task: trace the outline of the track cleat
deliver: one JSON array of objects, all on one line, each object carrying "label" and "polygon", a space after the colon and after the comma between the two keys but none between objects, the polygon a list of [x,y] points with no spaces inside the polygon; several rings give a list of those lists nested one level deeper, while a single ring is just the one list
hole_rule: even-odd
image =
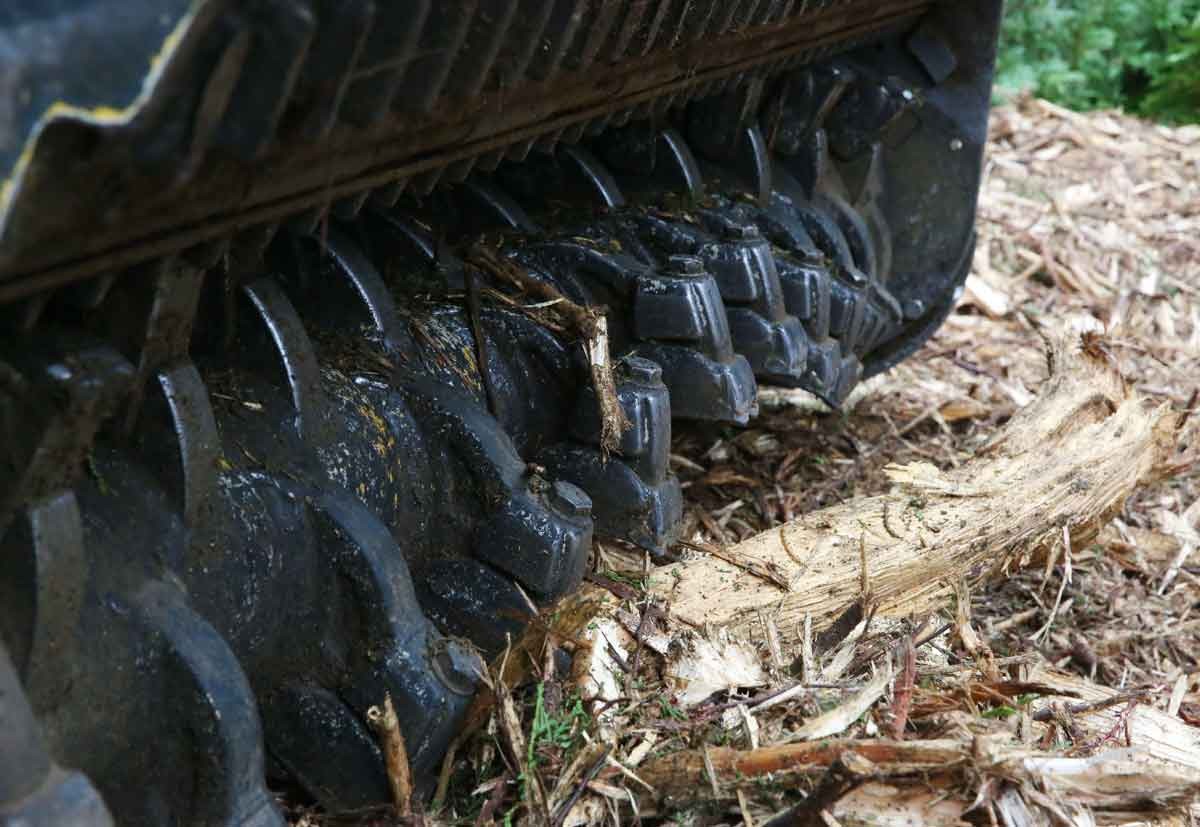
[{"label": "track cleat", "polygon": [[474,553],[480,559],[509,574],[540,598],[554,598],[571,590],[581,582],[590,548],[592,529],[590,500],[584,492],[567,482],[547,480],[523,462],[497,421],[462,392],[428,380],[414,379],[403,389],[413,413],[427,426],[443,433],[455,458],[472,477],[486,515],[475,530]]},{"label": "track cleat", "polygon": [[596,241],[578,235],[540,244],[515,251],[517,259],[585,304],[611,306],[610,326],[618,353],[633,353],[660,364],[665,384],[671,390],[673,415],[685,418],[745,424],[756,410],[754,376],[747,360],[733,351],[726,315],[715,279],[706,271],[702,260],[693,256],[670,256],[662,270],[652,269],[628,254],[612,251],[604,236]]},{"label": "track cleat", "polygon": [[553,445],[538,460],[560,478],[569,480],[591,493],[597,533],[622,538],[660,554],[675,541],[682,516],[682,491],[676,477],[669,472],[671,398],[662,380],[662,368],[647,359],[629,356],[617,364],[617,397],[630,427],[623,432],[615,456],[605,457],[600,448],[601,424],[594,390],[590,386],[580,392],[570,429],[576,441]]},{"label": "track cleat", "polygon": [[112,818],[96,790],[81,773],[62,769],[54,763],[49,755],[29,702],[21,688],[19,676],[4,647],[0,644],[0,730],[5,736],[0,742],[0,827],[24,827],[28,825],[71,825],[75,827],[113,827]]},{"label": "track cleat", "polygon": [[802,376],[807,348],[806,336],[796,319],[787,314],[770,245],[753,225],[709,211],[696,211],[707,227],[699,227],[660,211],[632,212],[612,224],[618,237],[648,263],[662,267],[671,255],[690,255],[699,259],[716,280],[725,308],[733,348],[748,360],[756,376],[768,381],[794,384]]}]

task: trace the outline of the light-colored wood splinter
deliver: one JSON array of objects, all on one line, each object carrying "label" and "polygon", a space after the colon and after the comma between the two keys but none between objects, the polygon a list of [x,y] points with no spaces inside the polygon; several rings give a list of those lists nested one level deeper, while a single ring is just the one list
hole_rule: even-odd
[{"label": "light-colored wood splinter", "polygon": [[385,697],[382,705],[370,707],[367,712],[367,719],[379,738],[384,755],[387,775],[397,817],[405,820],[412,816],[412,781],[405,740],[403,736],[391,697],[389,692]]}]

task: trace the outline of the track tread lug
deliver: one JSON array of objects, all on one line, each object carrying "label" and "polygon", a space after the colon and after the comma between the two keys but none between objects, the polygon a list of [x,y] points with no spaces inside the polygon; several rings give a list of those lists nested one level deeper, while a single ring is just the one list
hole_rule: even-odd
[{"label": "track tread lug", "polygon": [[179,691],[169,701],[188,723],[196,754],[193,798],[189,815],[200,823],[263,827],[285,827],[286,822],[276,808],[265,783],[262,732],[253,692],[234,655],[216,631],[190,608],[176,588],[161,582],[148,582],[133,602],[138,618],[165,647]]}]

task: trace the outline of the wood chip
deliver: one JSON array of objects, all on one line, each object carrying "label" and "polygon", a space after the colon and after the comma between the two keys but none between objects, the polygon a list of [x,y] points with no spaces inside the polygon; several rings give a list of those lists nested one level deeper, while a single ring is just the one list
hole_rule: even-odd
[{"label": "wood chip", "polygon": [[879,672],[863,689],[841,705],[809,721],[786,737],[785,742],[822,739],[842,733],[861,717],[886,691],[892,679],[892,674],[889,670]]}]

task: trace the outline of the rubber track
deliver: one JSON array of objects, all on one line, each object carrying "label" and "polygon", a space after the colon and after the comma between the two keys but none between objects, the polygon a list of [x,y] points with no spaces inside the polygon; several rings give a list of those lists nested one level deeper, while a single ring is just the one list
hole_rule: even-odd
[{"label": "rubber track", "polygon": [[[893,279],[894,235],[882,209],[886,139],[920,101],[907,90],[833,62],[789,76],[780,110],[751,83],[592,134],[561,135],[405,195],[340,204],[331,217],[262,230],[17,304],[0,364],[0,417],[7,453],[0,464],[0,555],[20,563],[0,578],[0,629],[16,668],[0,661],[0,682],[18,675],[55,751],[80,756],[123,823],[280,824],[265,778],[285,779],[331,809],[362,807],[388,795],[376,742],[363,723],[366,709],[389,693],[397,701],[418,780],[425,787],[467,704],[479,662],[462,637],[493,653],[541,607],[580,582],[594,532],[664,553],[676,539],[683,497],[668,464],[672,416],[742,425],[754,414],[757,380],[805,387],[837,405],[865,370],[920,341],[948,308],[969,256],[969,238],[931,288]],[[583,305],[606,308],[620,404],[631,424],[614,456],[604,456],[597,402],[576,337],[477,255],[482,247],[495,260]],[[67,800],[104,822],[89,786],[53,767],[28,710],[15,708],[28,772],[0,777],[0,804],[34,816]],[[529,59],[528,71],[552,78],[579,43],[566,34]],[[442,19],[438,29],[448,48],[470,36]],[[695,37],[732,22],[688,17]],[[851,159],[860,167],[853,189],[839,172]],[[617,17],[591,24],[618,33]]]}]

